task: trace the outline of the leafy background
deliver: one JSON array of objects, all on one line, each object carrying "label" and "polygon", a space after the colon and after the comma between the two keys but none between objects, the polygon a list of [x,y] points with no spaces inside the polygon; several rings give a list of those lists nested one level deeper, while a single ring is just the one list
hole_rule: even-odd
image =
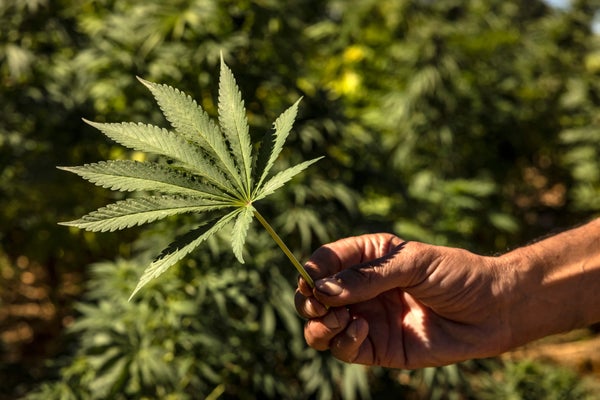
[{"label": "leafy background", "polygon": [[461,247],[491,255],[598,216],[600,209],[600,45],[591,27],[600,4],[595,0],[576,0],[560,10],[538,0],[407,1],[403,0],[178,0],[167,2],[156,0],[9,0],[0,2],[0,100],[3,112],[0,125],[0,392],[2,398],[223,398],[414,398],[459,397],[584,398],[584,384],[574,372],[531,362],[477,361],[442,368],[408,372],[345,365],[307,348],[302,337],[302,322],[293,311],[292,298],[296,274],[259,226],[253,225],[247,245],[248,257],[242,267],[229,252],[226,232],[172,270],[132,303],[126,300],[147,263],[187,221],[177,218],[127,232],[99,234],[68,229],[55,224],[119,199],[119,195],[88,184],[55,168],[107,159],[138,159],[142,156],[110,142],[80,120],[137,121],[166,126],[163,117],[135,76],[177,87],[189,93],[214,117],[220,50],[237,78],[249,112],[249,123],[259,139],[277,115],[303,95],[298,118],[277,167],[281,169],[322,155],[327,156],[260,207],[301,260],[322,243],[353,234],[388,230],[408,239]]}]

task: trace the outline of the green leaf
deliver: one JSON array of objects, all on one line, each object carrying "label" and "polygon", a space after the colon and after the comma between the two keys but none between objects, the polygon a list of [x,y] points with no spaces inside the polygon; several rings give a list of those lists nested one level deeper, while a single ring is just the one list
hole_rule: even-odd
[{"label": "green leaf", "polygon": [[174,194],[203,197],[209,199],[227,201],[234,199],[210,185],[204,184],[188,174],[150,162],[141,162],[129,160],[111,160],[74,167],[57,167],[60,169],[74,173],[95,184],[102,187],[120,191],[154,191],[166,194]]},{"label": "green leaf", "polygon": [[77,220],[61,223],[62,225],[73,226],[90,231],[114,231],[147,223],[173,215],[184,213],[209,211],[231,207],[230,204],[191,197],[151,196],[120,201],[108,205],[90,213]]},{"label": "green leaf", "polygon": [[274,124],[274,132],[270,139],[262,142],[256,168],[258,177],[255,190],[258,190],[265,180],[279,155],[290,132],[296,117],[299,103],[302,100],[300,98],[296,103],[283,112],[277,119]]},{"label": "green leaf", "polygon": [[220,230],[242,211],[237,209],[222,217],[214,224],[211,226],[207,224],[189,232],[180,237],[167,248],[161,254],[144,272],[132,294],[129,299],[131,300],[139,290],[152,280],[163,274],[169,268],[195,249],[203,242]]},{"label": "green leaf", "polygon": [[220,230],[229,222],[235,220],[231,236],[232,251],[240,263],[244,263],[243,250],[250,224],[255,216],[307,282],[313,281],[290,250],[268,223],[253,206],[255,202],[271,194],[318,159],[307,161],[291,167],[269,178],[272,169],[291,130],[298,111],[299,100],[280,115],[273,124],[274,131],[264,139],[258,150],[258,154],[254,154],[243,100],[233,74],[221,58],[218,105],[218,126],[191,97],[175,88],[138,79],[150,90],[173,130],[140,123],[100,123],[83,120],[110,138],[129,148],[162,156],[173,162],[165,165],[154,162],[141,162],[126,160],[112,160],[72,167],[58,167],[63,170],[74,173],[99,186],[121,191],[140,191],[162,193],[162,196],[145,196],[119,201],[101,208],[73,221],[61,223],[92,231],[113,231],[147,223],[180,213],[195,213],[199,215],[200,227],[178,238],[146,269],[132,295],[192,251],[202,242]]},{"label": "green leaf", "polygon": [[317,158],[303,162],[293,167],[287,169],[280,172],[265,183],[263,187],[258,189],[253,201],[257,201],[264,198],[272,193],[281,187],[295,176],[303,171],[311,165],[323,158],[322,156]]},{"label": "green leaf", "polygon": [[247,205],[239,215],[234,226],[232,234],[232,247],[234,254],[240,263],[244,264],[243,254],[243,247],[246,239],[246,235],[254,214],[254,207]]},{"label": "green leaf", "polygon": [[212,132],[219,129],[202,108],[191,97],[177,89],[166,85],[154,83],[138,77],[136,78],[151,91],[165,117],[170,123],[173,128],[185,138],[203,147],[204,143],[203,139],[207,132]]},{"label": "green leaf", "polygon": [[222,132],[215,122],[210,119],[208,115],[191,97],[180,91],[169,86],[150,82],[137,77],[141,82],[150,90],[167,119],[175,130],[185,138],[203,148],[212,159],[221,164],[229,177],[235,181],[238,186],[242,186],[241,177],[230,152]]},{"label": "green leaf", "polygon": [[252,164],[252,149],[245,109],[241,94],[231,70],[227,67],[221,56],[221,68],[219,84],[219,98],[218,105],[220,126],[228,141],[234,158],[237,160],[239,170],[243,180],[244,192],[246,195],[246,200],[249,200],[252,184],[252,176],[251,172]]},{"label": "green leaf", "polygon": [[84,120],[85,122],[103,132],[106,136],[127,147],[140,151],[162,155],[176,160],[182,163],[184,168],[207,179],[211,183],[234,195],[239,196],[237,190],[232,186],[231,182],[224,177],[222,172],[202,156],[200,147],[194,145],[178,135],[165,129],[156,126],[139,123],[100,123]]}]

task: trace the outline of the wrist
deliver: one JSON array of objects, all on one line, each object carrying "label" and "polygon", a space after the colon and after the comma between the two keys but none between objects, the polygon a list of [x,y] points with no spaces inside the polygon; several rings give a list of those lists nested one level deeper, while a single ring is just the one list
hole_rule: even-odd
[{"label": "wrist", "polygon": [[513,251],[497,258],[507,274],[505,289],[505,303],[509,313],[510,346],[514,348],[530,341],[549,335],[587,326],[600,320],[600,231],[598,221],[582,227],[568,231],[537,243]]},{"label": "wrist", "polygon": [[497,258],[505,273],[504,302],[508,316],[507,328],[510,333],[508,340],[509,350],[562,329],[549,325],[560,323],[559,318],[552,316],[552,304],[553,298],[545,292],[543,268],[539,268],[539,262],[534,254],[527,248],[520,248]]}]

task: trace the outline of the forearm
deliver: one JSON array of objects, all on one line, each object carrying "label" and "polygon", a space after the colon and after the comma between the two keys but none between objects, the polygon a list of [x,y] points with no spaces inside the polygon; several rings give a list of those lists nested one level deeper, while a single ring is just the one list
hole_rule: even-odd
[{"label": "forearm", "polygon": [[528,246],[518,249],[500,257],[499,260],[508,273],[509,278],[506,283],[507,291],[509,295],[505,300],[510,313],[511,348],[544,336],[586,326],[600,320],[600,218],[585,225],[562,233]]}]

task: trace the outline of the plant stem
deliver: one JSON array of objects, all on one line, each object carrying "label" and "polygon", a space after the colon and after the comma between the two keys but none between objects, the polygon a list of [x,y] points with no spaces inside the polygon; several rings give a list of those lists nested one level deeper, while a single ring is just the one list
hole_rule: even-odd
[{"label": "plant stem", "polygon": [[254,214],[255,216],[271,236],[291,262],[298,271],[304,280],[309,284],[311,288],[314,288],[314,282],[310,276],[279,236],[273,229],[270,225],[256,209],[254,209]]}]

